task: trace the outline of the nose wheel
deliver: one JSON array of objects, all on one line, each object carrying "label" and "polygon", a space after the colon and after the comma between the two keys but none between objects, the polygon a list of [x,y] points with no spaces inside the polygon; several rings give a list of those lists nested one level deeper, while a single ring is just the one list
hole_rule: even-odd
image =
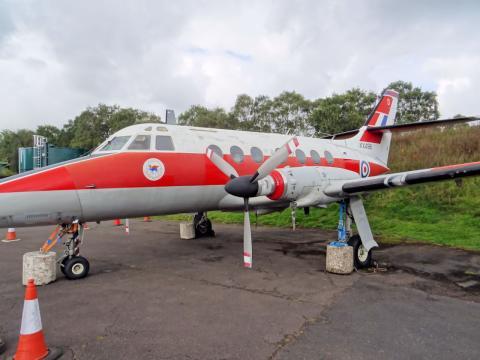
[{"label": "nose wheel", "polygon": [[72,280],[82,279],[88,275],[90,266],[88,260],[82,256],[79,255],[80,251],[80,244],[82,243],[83,233],[83,227],[78,223],[73,225],[69,232],[72,236],[64,243],[65,247],[64,256],[60,263],[61,270],[67,279]]},{"label": "nose wheel", "polygon": [[74,256],[70,258],[67,257],[62,260],[60,268],[65,277],[70,280],[75,280],[83,278],[88,275],[90,265],[87,259],[81,256]]},{"label": "nose wheel", "polygon": [[58,261],[60,265],[60,269],[67,279],[74,280],[80,279],[85,277],[88,275],[90,266],[88,260],[82,256],[79,255],[80,251],[80,244],[82,243],[83,235],[83,226],[77,221],[75,221],[71,224],[63,224],[58,226],[43,246],[40,251],[47,252],[66,235],[71,237],[64,242],[65,249],[62,256]]}]

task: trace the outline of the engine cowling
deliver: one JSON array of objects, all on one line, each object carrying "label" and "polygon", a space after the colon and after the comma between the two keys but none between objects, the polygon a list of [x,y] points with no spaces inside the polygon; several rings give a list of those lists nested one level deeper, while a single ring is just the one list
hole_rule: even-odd
[{"label": "engine cowling", "polygon": [[268,176],[258,182],[258,189],[257,196],[264,195],[268,197],[272,200],[281,200],[296,201],[302,198],[309,196],[314,192],[321,192],[321,190],[325,185],[325,178],[323,178],[319,170],[315,167],[300,167],[296,168],[284,168],[275,170]]}]

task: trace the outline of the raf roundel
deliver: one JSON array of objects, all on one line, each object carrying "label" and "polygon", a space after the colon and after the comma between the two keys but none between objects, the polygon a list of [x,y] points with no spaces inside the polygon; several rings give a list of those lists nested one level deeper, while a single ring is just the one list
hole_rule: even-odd
[{"label": "raf roundel", "polygon": [[151,159],[146,160],[143,165],[143,173],[146,178],[151,181],[156,181],[162,178],[165,172],[165,167],[163,163],[158,159],[154,158],[149,158]]},{"label": "raf roundel", "polygon": [[360,163],[360,174],[362,178],[368,177],[370,173],[370,167],[368,162],[362,160]]}]

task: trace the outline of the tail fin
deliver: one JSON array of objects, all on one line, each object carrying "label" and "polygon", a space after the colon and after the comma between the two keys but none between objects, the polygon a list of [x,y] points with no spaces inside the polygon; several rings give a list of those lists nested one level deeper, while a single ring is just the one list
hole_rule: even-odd
[{"label": "tail fin", "polygon": [[391,90],[385,90],[382,95],[380,100],[370,115],[367,119],[364,125],[367,126],[385,126],[394,124],[397,109],[398,101],[398,92]]},{"label": "tail fin", "polygon": [[389,131],[373,132],[365,131],[371,127],[375,127],[393,125],[395,121],[398,103],[398,91],[386,89],[383,93],[381,98],[372,112],[367,119],[363,127],[359,129],[358,134],[352,138],[346,141],[351,144],[352,147],[359,148],[368,155],[376,158],[384,164],[387,165],[391,139],[392,135]]}]

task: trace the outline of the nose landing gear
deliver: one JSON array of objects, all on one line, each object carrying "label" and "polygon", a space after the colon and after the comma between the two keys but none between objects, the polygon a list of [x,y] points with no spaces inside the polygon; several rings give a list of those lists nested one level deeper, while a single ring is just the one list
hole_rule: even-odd
[{"label": "nose landing gear", "polygon": [[87,259],[79,255],[80,251],[80,244],[82,243],[83,235],[83,228],[78,221],[75,221],[71,224],[63,224],[58,226],[40,250],[44,252],[47,252],[60,240],[66,235],[71,237],[64,242],[65,249],[62,256],[58,260],[60,265],[60,269],[67,279],[74,280],[83,278],[87,276],[89,271],[89,263]]}]

